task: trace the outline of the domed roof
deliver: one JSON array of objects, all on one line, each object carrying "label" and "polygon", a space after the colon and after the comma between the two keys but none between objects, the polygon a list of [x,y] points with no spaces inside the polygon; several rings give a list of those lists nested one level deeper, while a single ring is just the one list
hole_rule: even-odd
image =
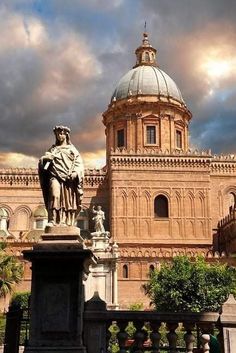
[{"label": "domed roof", "polygon": [[45,207],[40,205],[40,206],[37,207],[33,214],[34,217],[37,218],[47,218],[47,212],[45,208]]},{"label": "domed roof", "polygon": [[186,105],[179,89],[174,81],[163,71],[158,66],[156,60],[156,49],[152,47],[150,43],[146,31],[143,35],[142,45],[135,50],[136,58],[136,65],[121,78],[112,96],[111,101],[121,100],[133,96],[157,96],[161,99],[162,97],[176,101],[181,104]]},{"label": "domed roof", "polygon": [[124,75],[119,82],[114,92],[111,100],[119,100],[127,98],[131,96],[144,95],[152,95],[163,96],[174,99],[178,101],[183,104],[185,104],[183,98],[179,89],[176,84],[166,73],[155,66],[143,65],[134,68]]}]

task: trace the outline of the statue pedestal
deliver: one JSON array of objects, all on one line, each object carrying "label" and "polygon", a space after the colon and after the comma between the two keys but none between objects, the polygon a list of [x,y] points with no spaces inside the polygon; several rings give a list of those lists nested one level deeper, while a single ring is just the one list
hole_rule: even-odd
[{"label": "statue pedestal", "polygon": [[109,309],[118,309],[118,301],[117,278],[117,268],[118,252],[118,248],[116,244],[110,244],[110,232],[95,232],[91,233],[92,239],[92,245],[91,249],[96,257],[97,259],[97,263],[90,266],[90,273],[85,285],[85,294],[86,300],[90,299],[94,294],[94,292],[98,292],[101,299],[105,301]]},{"label": "statue pedestal", "polygon": [[69,236],[64,228],[64,234],[45,234],[41,237],[44,239],[31,250],[23,251],[24,258],[32,262],[32,286],[30,314],[30,328],[29,343],[24,352],[27,353],[85,353],[86,351],[82,343],[82,320],[84,300],[83,279],[83,273],[88,271],[88,268],[92,261],[93,255],[91,251],[83,248],[83,245],[75,238],[79,235]]}]

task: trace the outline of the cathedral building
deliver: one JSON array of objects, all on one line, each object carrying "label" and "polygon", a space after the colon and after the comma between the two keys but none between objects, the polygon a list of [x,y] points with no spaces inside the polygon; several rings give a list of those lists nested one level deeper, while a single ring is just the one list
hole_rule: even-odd
[{"label": "cathedral building", "polygon": [[[199,254],[209,259],[219,258],[232,263],[233,259],[229,257],[233,235],[230,227],[235,221],[234,213],[236,192],[236,156],[212,155],[210,151],[201,151],[191,150],[189,144],[189,126],[192,116],[176,84],[159,66],[156,49],[151,46],[147,33],[144,33],[142,43],[135,51],[136,59],[135,66],[121,78],[115,89],[107,109],[103,114],[103,123],[105,127],[106,145],[106,166],[100,170],[86,170],[84,181],[84,192],[83,209],[76,221],[85,237],[93,230],[92,216],[92,205],[101,205],[106,214],[105,228],[111,232],[111,242],[116,242],[119,248],[118,279],[118,295],[120,307],[126,307],[134,303],[148,304],[141,287],[148,277],[149,271],[160,266],[161,262],[171,259],[175,255],[186,255],[193,257]],[[22,250],[32,246],[40,237],[47,222],[47,216],[36,170],[18,168],[0,170],[0,236],[9,243],[9,251],[20,256]],[[30,281],[29,264],[25,264],[25,279],[21,285],[23,289],[29,287]]]}]

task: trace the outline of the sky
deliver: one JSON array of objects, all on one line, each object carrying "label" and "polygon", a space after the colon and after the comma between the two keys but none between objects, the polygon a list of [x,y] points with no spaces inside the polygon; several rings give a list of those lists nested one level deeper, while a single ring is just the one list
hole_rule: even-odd
[{"label": "sky", "polygon": [[61,124],[71,127],[71,140],[80,150],[86,167],[93,168],[101,167],[105,160],[105,134],[102,122],[102,114],[106,109],[118,81],[135,63],[134,51],[141,43],[145,20],[151,44],[156,48],[159,67],[173,79],[181,91],[185,101],[193,116],[190,127],[190,141],[193,148],[210,149],[215,154],[236,154],[236,0],[230,0],[54,0],[0,0],[0,167],[36,167],[38,159],[54,142],[52,127]]}]

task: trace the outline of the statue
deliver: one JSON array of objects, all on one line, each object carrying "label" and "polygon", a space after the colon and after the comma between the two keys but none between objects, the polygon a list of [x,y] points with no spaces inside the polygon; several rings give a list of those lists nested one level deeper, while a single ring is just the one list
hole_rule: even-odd
[{"label": "statue", "polygon": [[48,212],[48,226],[53,226],[57,225],[64,226],[73,226],[77,215],[78,215],[81,209],[81,203],[83,195],[83,188],[82,190],[84,171],[83,162],[79,152],[70,141],[70,129],[65,126],[57,126],[53,129],[56,139],[55,144],[39,159],[39,174],[40,182],[44,198],[45,206]]},{"label": "statue", "polygon": [[96,215],[91,219],[95,221],[95,231],[98,233],[105,233],[105,229],[103,223],[105,219],[105,214],[103,210],[102,212],[102,208],[99,204],[99,206],[97,206],[97,211],[93,205],[92,212]]}]

